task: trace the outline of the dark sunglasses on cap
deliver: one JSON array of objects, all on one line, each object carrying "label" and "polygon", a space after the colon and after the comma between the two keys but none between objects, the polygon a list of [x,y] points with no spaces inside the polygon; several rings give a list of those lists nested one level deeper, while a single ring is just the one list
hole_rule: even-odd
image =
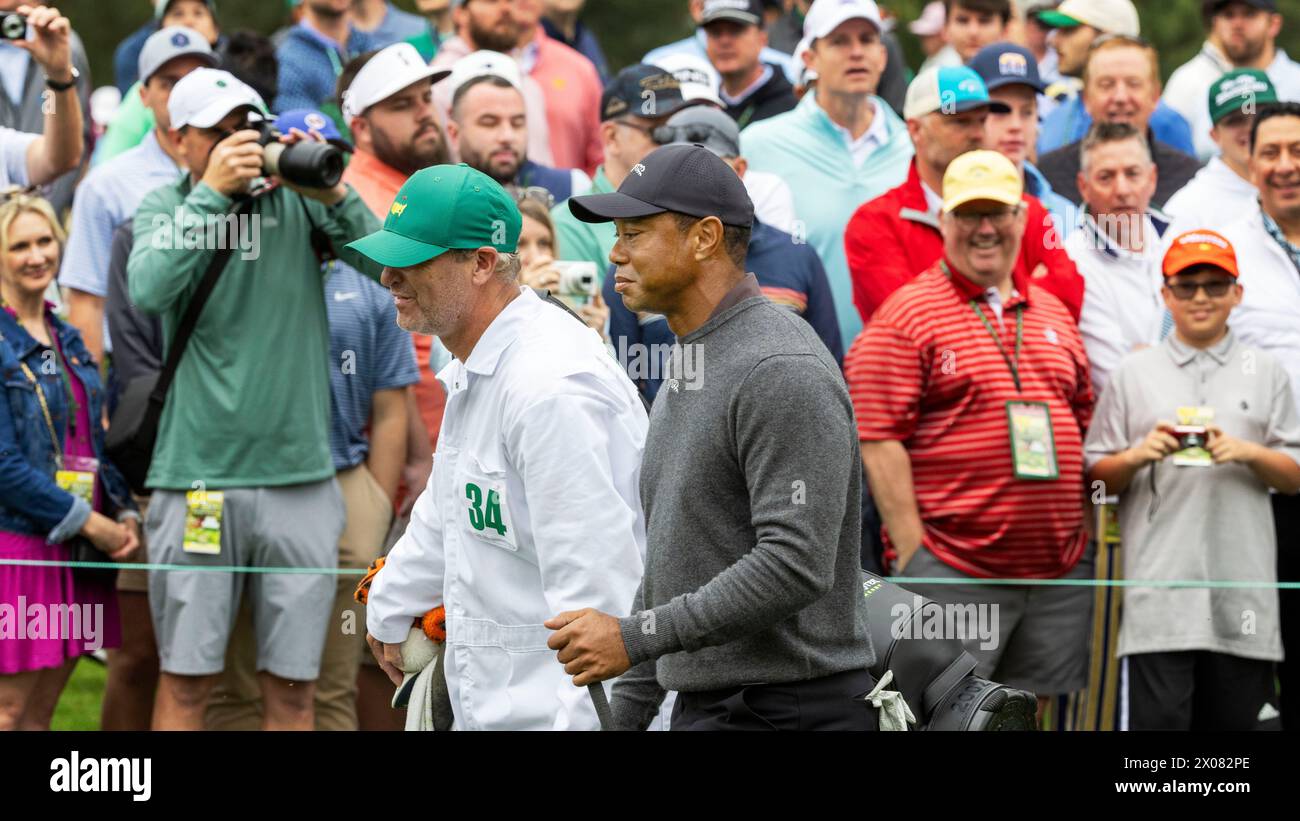
[{"label": "dark sunglasses on cap", "polygon": [[651,134],[653,141],[660,145],[665,145],[675,143],[693,143],[704,144],[716,137],[729,144],[733,141],[713,126],[701,123],[682,125],[662,125],[654,128]]}]

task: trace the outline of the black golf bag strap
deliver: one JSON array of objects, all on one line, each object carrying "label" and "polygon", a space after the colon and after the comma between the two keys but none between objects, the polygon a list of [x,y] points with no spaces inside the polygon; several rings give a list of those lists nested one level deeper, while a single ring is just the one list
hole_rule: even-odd
[{"label": "black golf bag strap", "polygon": [[927,719],[947,695],[954,688],[977,667],[977,661],[969,652],[963,650],[961,654],[938,676],[924,689],[922,696],[922,710]]}]

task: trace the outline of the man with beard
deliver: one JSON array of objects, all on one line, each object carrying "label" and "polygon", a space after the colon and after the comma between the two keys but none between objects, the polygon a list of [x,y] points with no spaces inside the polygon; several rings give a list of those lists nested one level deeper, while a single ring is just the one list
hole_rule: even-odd
[{"label": "man with beard", "polygon": [[1212,125],[1206,100],[1210,85],[1223,74],[1235,68],[1252,68],[1266,71],[1280,99],[1286,101],[1300,100],[1300,66],[1275,44],[1284,21],[1274,0],[1204,0],[1201,11],[1209,33],[1200,52],[1171,75],[1165,90],[1164,101],[1183,115],[1191,126],[1197,155],[1204,161],[1218,151],[1210,135]]},{"label": "man with beard", "polygon": [[304,0],[302,21],[290,28],[276,49],[278,65],[278,93],[274,104],[277,111],[297,109],[318,109],[332,97],[338,76],[349,59],[372,48],[372,38],[353,26],[350,17],[352,0]]},{"label": "man with beard", "polygon": [[[516,15],[516,0],[457,0],[453,13],[457,35],[442,42],[431,65],[440,69],[452,69],[458,61],[476,51],[490,51],[509,54],[515,49],[520,37],[520,25]],[[534,161],[548,165],[554,162],[547,116],[546,97],[540,84],[525,73],[520,85],[525,100],[526,114],[530,124],[527,153]],[[444,124],[450,119],[452,90],[445,84],[435,90],[434,101]],[[453,151],[453,160],[458,160]]]},{"label": "man with beard", "polygon": [[[1259,106],[1251,137],[1250,173],[1259,193],[1259,205],[1223,231],[1224,237],[1236,250],[1244,295],[1230,317],[1231,330],[1244,342],[1269,353],[1288,370],[1292,391],[1300,393],[1300,312],[1300,280],[1296,279],[1300,262],[1300,136],[1300,103],[1276,103]],[[1283,590],[1279,592],[1282,644],[1292,650],[1278,666],[1285,730],[1300,730],[1300,701],[1297,697],[1295,662],[1300,641],[1300,590]],[[1300,540],[1300,497],[1273,494],[1272,501],[1278,548],[1278,582],[1291,582],[1300,579],[1296,548]]]},{"label": "man with beard", "polygon": [[581,170],[550,168],[527,159],[526,148],[528,130],[531,124],[528,120],[521,88],[522,77],[514,60],[506,55],[482,50],[459,61],[447,85],[451,86],[453,103],[448,129],[448,138],[464,163],[488,175],[503,186],[521,188],[540,187],[549,192],[556,202],[562,202],[573,195],[585,193],[591,189],[591,180]]}]

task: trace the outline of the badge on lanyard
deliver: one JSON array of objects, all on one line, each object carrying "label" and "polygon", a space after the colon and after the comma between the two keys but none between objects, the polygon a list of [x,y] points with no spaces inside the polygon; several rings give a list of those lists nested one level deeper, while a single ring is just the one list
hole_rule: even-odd
[{"label": "badge on lanyard", "polygon": [[93,506],[95,495],[95,484],[99,463],[97,459],[81,456],[64,456],[61,460],[62,464],[55,474],[56,483],[63,490],[83,499]]},{"label": "badge on lanyard", "polygon": [[1049,405],[1045,402],[1017,401],[1006,402],[1014,476],[1019,479],[1044,480],[1058,479],[1059,474]]},{"label": "badge on lanyard", "polygon": [[224,498],[223,492],[198,490],[186,492],[187,512],[183,541],[183,552],[213,555],[220,555],[220,537]]}]

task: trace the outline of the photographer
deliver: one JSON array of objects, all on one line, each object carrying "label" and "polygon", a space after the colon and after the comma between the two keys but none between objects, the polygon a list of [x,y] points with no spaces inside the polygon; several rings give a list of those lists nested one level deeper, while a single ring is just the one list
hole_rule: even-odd
[{"label": "photographer", "polygon": [[[250,184],[265,175],[266,150],[256,129],[242,127],[266,108],[256,93],[227,72],[202,67],[178,81],[169,99],[170,139],[189,174],[147,195],[136,215],[127,275],[130,297],[141,310],[161,316],[168,341],[221,241],[235,248],[202,311],[180,363],[162,414],[147,485],[154,490],[147,523],[149,559],[163,564],[323,568],[337,565],[336,546],[343,527],[343,506],[329,449],[328,327],[319,257],[312,251],[321,232],[350,265],[375,278],[381,269],[343,246],[377,228],[377,222],[356,193],[344,184],[314,190],[272,178],[249,203]],[[149,590],[162,670],[153,727],[200,729],[207,696],[223,665],[230,627],[248,577],[258,649],[257,669],[265,705],[264,728],[311,729],[313,693],[334,589],[332,576],[307,573],[230,574],[172,572],[152,574]],[[207,541],[200,540],[195,522],[202,514]],[[306,138],[297,130],[280,141],[292,144]],[[237,200],[246,215],[230,217]]]},{"label": "photographer", "polygon": [[[1276,566],[1277,546],[1269,491],[1294,495],[1300,488],[1300,424],[1285,368],[1270,354],[1246,345],[1228,326],[1229,315],[1242,299],[1236,251],[1223,236],[1202,228],[1176,237],[1163,259],[1163,301],[1173,318],[1175,331],[1159,345],[1133,353],[1116,369],[1102,394],[1084,447],[1091,480],[1104,482],[1106,494],[1120,494],[1120,526],[1124,540],[1124,578],[1135,581],[1192,580],[1207,582],[1207,587],[1126,587],[1117,655],[1124,659],[1122,729],[1228,731],[1279,729],[1274,663],[1283,659]],[[1214,581],[1258,583],[1248,587],[1207,588]]]}]

